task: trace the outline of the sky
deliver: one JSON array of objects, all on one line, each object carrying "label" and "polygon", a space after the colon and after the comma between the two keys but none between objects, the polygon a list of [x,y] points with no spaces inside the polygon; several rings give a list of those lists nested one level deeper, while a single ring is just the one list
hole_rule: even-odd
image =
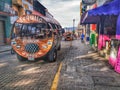
[{"label": "sky", "polygon": [[72,27],[73,25],[73,19],[75,19],[75,26],[77,26],[80,20],[80,1],[82,0],[39,0],[41,4],[43,4],[54,17],[62,26],[63,27]]}]

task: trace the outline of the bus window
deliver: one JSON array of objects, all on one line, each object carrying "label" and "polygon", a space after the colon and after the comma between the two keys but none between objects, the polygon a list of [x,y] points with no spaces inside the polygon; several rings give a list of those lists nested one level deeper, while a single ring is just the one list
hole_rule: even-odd
[{"label": "bus window", "polygon": [[13,30],[12,37],[12,38],[19,37],[21,35],[19,33],[22,27],[22,24],[16,23],[15,22],[15,26]]},{"label": "bus window", "polygon": [[48,23],[48,24],[50,27],[50,29],[53,29],[52,25],[50,24],[52,23]]},{"label": "bus window", "polygon": [[[46,38],[45,30],[46,30],[46,25],[44,23],[38,23],[38,24],[18,24],[18,23],[15,23],[14,30],[13,30],[13,33],[12,36],[13,36],[12,39],[14,36],[19,36],[19,37],[31,37],[31,38],[36,38],[38,36],[40,40],[41,38],[40,38],[42,36],[42,39],[43,39],[43,37]],[[40,36],[40,37],[39,37]]]},{"label": "bus window", "polygon": [[50,24],[47,24],[47,29],[51,29],[51,28]]},{"label": "bus window", "polygon": [[51,24],[54,30],[55,28],[56,30],[55,24]]},{"label": "bus window", "polygon": [[27,35],[27,29],[28,31],[27,27],[29,27],[27,25],[23,25],[23,26],[20,32],[20,36],[23,37]]},{"label": "bus window", "polygon": [[57,25],[55,25],[55,29],[58,29]]}]

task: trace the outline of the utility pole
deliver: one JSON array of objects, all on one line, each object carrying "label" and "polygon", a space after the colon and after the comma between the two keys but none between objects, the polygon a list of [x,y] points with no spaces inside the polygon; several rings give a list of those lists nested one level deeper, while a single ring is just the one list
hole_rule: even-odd
[{"label": "utility pole", "polygon": [[[73,34],[71,34],[72,36],[73,39],[73,35],[75,32],[74,28],[75,24],[75,19],[73,19]],[[70,47],[72,47],[72,41],[71,39]]]},{"label": "utility pole", "polygon": [[75,24],[75,19],[73,19],[73,34],[75,32],[74,28]]}]

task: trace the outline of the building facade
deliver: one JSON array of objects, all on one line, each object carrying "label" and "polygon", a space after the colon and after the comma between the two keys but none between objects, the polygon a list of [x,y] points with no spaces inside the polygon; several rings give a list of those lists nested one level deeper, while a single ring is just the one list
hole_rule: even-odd
[{"label": "building facade", "polygon": [[12,4],[12,1],[10,0],[1,0],[0,3],[0,45],[3,45],[9,43],[10,39],[9,39],[11,27],[10,18],[11,15],[15,14],[14,10],[11,8]]},{"label": "building facade", "polygon": [[[90,24],[83,24],[87,27],[84,29],[86,31],[85,35],[87,39],[88,36],[90,39],[90,45],[93,46],[97,47],[98,41],[98,35],[99,33],[97,25],[98,27],[98,23],[94,24],[90,23],[92,24],[88,23]],[[88,7],[83,7],[86,6],[86,4],[82,2],[85,0],[81,0],[83,1],[80,3],[80,13],[81,15],[85,12],[91,9],[96,8],[106,3],[113,1],[114,0],[96,0],[96,2],[95,3],[91,5],[87,5],[87,6]]]}]

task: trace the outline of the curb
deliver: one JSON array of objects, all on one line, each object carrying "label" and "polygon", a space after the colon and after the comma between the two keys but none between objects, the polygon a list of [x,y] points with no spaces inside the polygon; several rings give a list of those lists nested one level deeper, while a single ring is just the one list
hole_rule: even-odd
[{"label": "curb", "polygon": [[0,51],[0,53],[7,52],[11,50],[11,49],[7,50]]}]

